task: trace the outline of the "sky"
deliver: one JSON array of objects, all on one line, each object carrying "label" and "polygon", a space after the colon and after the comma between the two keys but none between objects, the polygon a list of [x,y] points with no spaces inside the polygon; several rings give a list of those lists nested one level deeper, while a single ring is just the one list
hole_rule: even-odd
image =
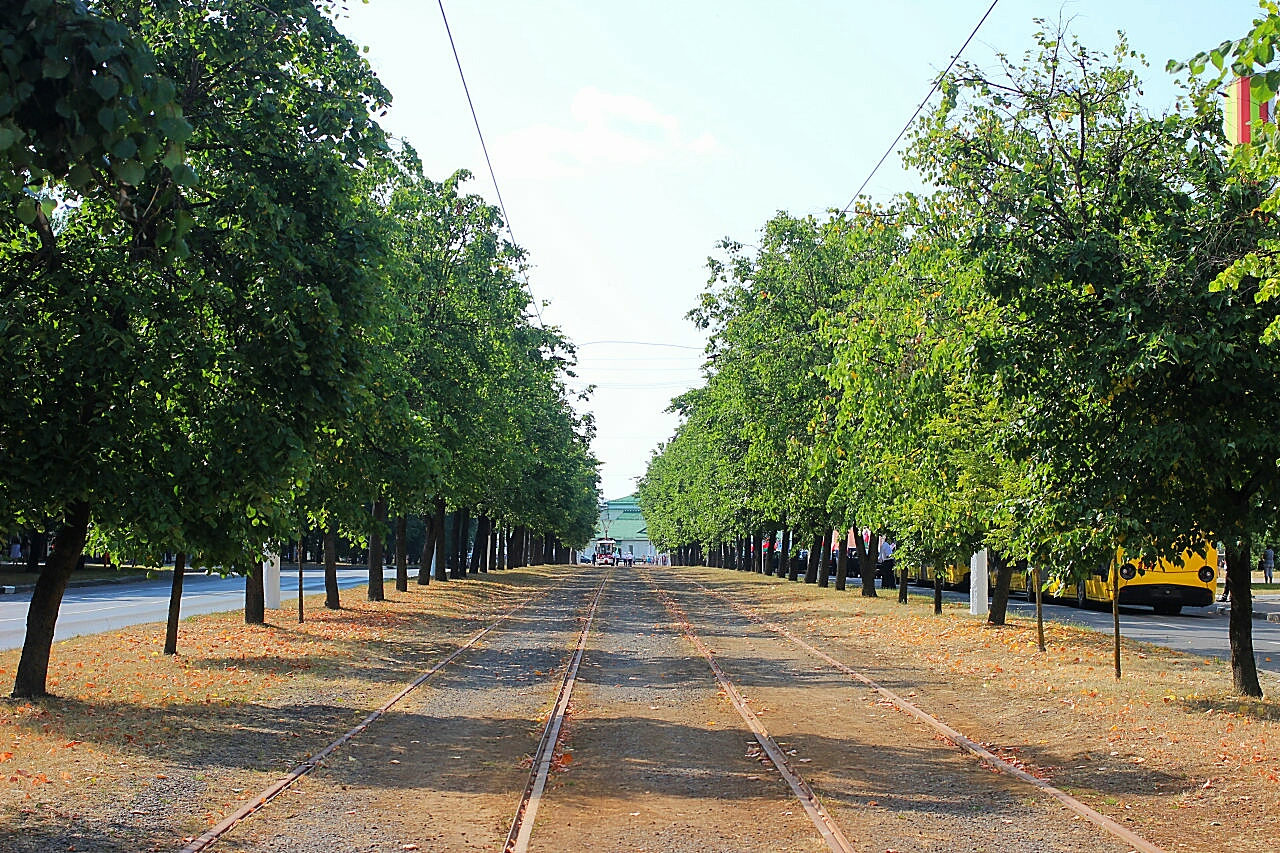
[{"label": "sky", "polygon": [[[606,0],[445,0],[444,7],[516,242],[530,254],[529,286],[545,324],[557,326],[578,346],[579,364],[571,389],[595,388],[580,409],[594,413],[604,498],[632,493],[654,450],[674,433],[678,419],[665,410],[673,397],[701,382],[705,336],[685,318],[707,284],[706,260],[725,236],[750,245],[774,213],[814,214],[845,207],[990,4],[990,0],[759,2],[755,0],[653,0],[641,4]],[[394,99],[383,127],[414,144],[429,176],[439,181],[461,168],[474,174],[469,190],[497,202],[438,4],[429,0],[354,1],[338,26],[360,46]],[[1066,20],[1087,47],[1109,50],[1119,29],[1150,62],[1143,93],[1151,110],[1167,109],[1175,96],[1164,65],[1245,33],[1259,12],[1255,0],[1076,0],[1064,3],[1000,0],[962,57],[988,67],[997,51],[1021,58],[1038,27],[1033,19]],[[892,155],[863,191],[878,201],[920,186]]]}]

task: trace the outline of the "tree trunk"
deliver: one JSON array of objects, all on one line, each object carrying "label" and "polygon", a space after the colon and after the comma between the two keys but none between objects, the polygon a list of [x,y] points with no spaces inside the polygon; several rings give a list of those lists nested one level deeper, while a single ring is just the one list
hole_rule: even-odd
[{"label": "tree trunk", "polygon": [[482,558],[488,549],[488,538],[489,518],[484,514],[480,514],[477,519],[475,538],[470,559],[469,574],[478,574],[482,566]]},{"label": "tree trunk", "polygon": [[488,570],[496,571],[501,568],[500,561],[500,545],[502,537],[502,533],[501,524],[495,519],[491,519],[491,527],[489,539],[490,544],[487,562],[487,566]]},{"label": "tree trunk", "polygon": [[1239,542],[1224,542],[1227,564],[1227,581],[1230,587],[1230,605],[1228,631],[1231,654],[1231,663],[1234,689],[1240,694],[1260,698],[1262,693],[1258,677],[1252,641],[1251,541],[1247,538]]},{"label": "tree trunk", "polygon": [[819,568],[817,580],[818,587],[829,588],[830,580],[831,546],[834,532],[828,523],[822,538],[821,551],[819,558]]},{"label": "tree trunk", "polygon": [[459,508],[455,513],[453,547],[452,547],[450,576],[456,579],[465,579],[466,573],[466,549],[468,537],[470,530],[470,517],[469,510],[465,508]]},{"label": "tree trunk", "polygon": [[764,564],[763,547],[764,537],[760,531],[756,531],[751,536],[752,562],[752,571],[756,573],[763,573],[764,569]]},{"label": "tree trunk", "polygon": [[908,602],[908,592],[909,580],[908,567],[905,561],[901,561],[900,584],[898,594],[898,603],[905,604]]},{"label": "tree trunk", "polygon": [[792,532],[789,527],[783,529],[780,547],[778,553],[778,564],[774,574],[780,578],[786,577],[788,573],[789,560],[791,547]]},{"label": "tree trunk", "polygon": [[934,614],[939,616],[942,612],[942,575],[941,568],[935,565],[934,572]]},{"label": "tree trunk", "polygon": [[377,498],[372,505],[373,529],[369,539],[368,562],[368,586],[367,597],[369,601],[380,601],[385,600],[383,574],[385,526],[387,514],[386,505],[383,500]]},{"label": "tree trunk", "polygon": [[326,594],[325,608],[335,610],[340,609],[340,600],[336,565],[337,559],[336,538],[336,532],[331,522],[325,529],[323,536],[324,577]]},{"label": "tree trunk", "polygon": [[838,592],[846,590],[848,575],[848,550],[847,529],[842,528],[837,557],[837,568],[835,588]]},{"label": "tree trunk", "polygon": [[448,580],[447,565],[446,507],[445,498],[437,498],[433,523],[435,542],[434,567],[434,579],[442,582]]},{"label": "tree trunk", "polygon": [[428,585],[431,579],[432,559],[434,554],[436,531],[434,513],[422,515],[425,533],[424,543],[419,562],[419,571],[417,581],[418,585]]},{"label": "tree trunk", "polygon": [[992,548],[989,553],[991,561],[995,563],[996,575],[996,582],[992,594],[991,606],[987,620],[990,625],[1002,626],[1006,624],[1007,608],[1009,597],[1009,589],[1014,567],[1012,562],[1006,560],[1001,552]]},{"label": "tree trunk", "polygon": [[252,624],[265,625],[265,603],[264,570],[260,562],[252,568],[246,570],[246,585],[244,617],[246,624]]},{"label": "tree trunk", "polygon": [[32,529],[30,538],[30,545],[26,562],[26,572],[34,574],[40,572],[40,563],[46,557],[45,552],[47,544],[47,537],[45,531]]},{"label": "tree trunk", "polygon": [[1034,571],[1035,596],[1037,631],[1038,650],[1042,653],[1047,650],[1044,629],[1043,592],[1043,583],[1040,576],[1040,571],[1037,567]]},{"label": "tree trunk", "polygon": [[[1121,638],[1119,612],[1119,600],[1120,582],[1119,567],[1120,563],[1118,554],[1112,557],[1111,564],[1113,635],[1114,669],[1114,676],[1117,681],[1122,678],[1121,663]],[[1086,581],[1086,577],[1081,577],[1077,582],[1080,586],[1082,600],[1083,598],[1083,585]]]},{"label": "tree trunk", "polygon": [[175,559],[168,612],[163,653],[167,655],[175,655],[177,650],[178,625],[180,617],[180,606],[183,584],[186,556],[186,552],[178,552]]},{"label": "tree trunk", "polygon": [[304,622],[304,573],[305,551],[305,533],[301,533],[299,538],[297,548],[298,582],[297,600],[298,614],[298,621],[300,625]]},{"label": "tree trunk", "polygon": [[395,587],[398,592],[407,592],[408,586],[407,537],[407,518],[404,514],[396,517],[394,528],[394,563],[396,572]]},{"label": "tree trunk", "polygon": [[823,538],[821,532],[815,534],[808,558],[804,579],[805,584],[817,583],[819,555]]},{"label": "tree trunk", "polygon": [[876,578],[876,563],[878,558],[879,540],[878,534],[871,533],[865,538],[860,529],[856,535],[859,565],[859,572],[862,583],[862,595],[868,597],[877,597],[875,582]]}]

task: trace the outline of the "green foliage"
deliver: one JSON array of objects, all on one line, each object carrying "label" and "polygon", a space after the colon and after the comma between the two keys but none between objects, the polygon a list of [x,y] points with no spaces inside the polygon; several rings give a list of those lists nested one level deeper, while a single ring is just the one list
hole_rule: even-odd
[{"label": "green foliage", "polygon": [[[720,542],[761,527],[866,523],[895,532],[908,560],[959,562],[984,544],[1068,579],[1107,561],[1121,543],[1128,553],[1172,558],[1216,540],[1248,542],[1272,526],[1280,501],[1280,353],[1270,344],[1276,337],[1277,180],[1280,158],[1268,143],[1225,152],[1212,86],[1186,85],[1183,99],[1197,110],[1152,116],[1138,105],[1142,62],[1122,37],[1111,54],[1090,50],[1064,32],[1043,28],[1033,49],[1018,61],[999,54],[995,72],[961,62],[942,84],[942,103],[916,126],[906,158],[934,187],[926,198],[907,197],[818,223],[779,215],[768,223],[753,257],[729,242],[729,258],[711,262],[714,284],[692,316],[712,333],[707,384],[677,399],[681,429],[652,459],[640,492],[653,537],[666,546]],[[1250,35],[1191,61],[1195,74],[1207,63],[1241,74],[1272,59],[1279,26],[1275,7],[1268,3]],[[1255,78],[1255,89],[1276,90],[1270,71]],[[1257,690],[1256,677],[1236,680],[1242,690]],[[1251,652],[1233,647],[1233,658],[1252,662]]]},{"label": "green foliage", "polygon": [[574,415],[560,377],[573,351],[559,335],[528,324],[528,294],[518,281],[523,252],[503,239],[497,210],[458,190],[465,173],[438,185],[424,178],[413,151],[390,144],[373,118],[391,99],[353,44],[336,30],[328,7],[301,0],[76,4],[32,1],[0,28],[0,173],[14,215],[0,219],[0,260],[6,315],[0,322],[0,375],[11,392],[0,405],[0,520],[44,527],[74,500],[92,505],[92,548],[145,556],[181,549],[198,565],[243,566],[306,525],[335,523],[357,538],[367,535],[368,502],[384,496],[396,512],[419,512],[438,494],[459,505],[485,506],[584,541],[594,520],[596,464],[589,454],[590,422]]}]

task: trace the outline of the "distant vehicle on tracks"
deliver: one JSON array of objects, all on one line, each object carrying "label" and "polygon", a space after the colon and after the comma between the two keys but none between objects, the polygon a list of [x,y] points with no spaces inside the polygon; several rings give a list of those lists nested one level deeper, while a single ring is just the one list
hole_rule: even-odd
[{"label": "distant vehicle on tracks", "polygon": [[617,551],[617,544],[615,540],[608,538],[601,538],[597,542],[594,560],[594,564],[598,566],[613,566],[617,565],[618,558]]}]

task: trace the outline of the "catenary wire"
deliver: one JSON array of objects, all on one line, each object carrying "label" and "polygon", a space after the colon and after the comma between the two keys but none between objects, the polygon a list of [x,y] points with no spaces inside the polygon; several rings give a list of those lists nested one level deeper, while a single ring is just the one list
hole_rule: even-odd
[{"label": "catenary wire", "polygon": [[[504,200],[501,193],[496,175],[474,104],[465,76],[458,51],[450,27],[442,0],[437,0],[446,32],[460,77],[465,96],[472,116],[482,150],[506,228],[513,244],[518,246]],[[542,317],[540,304],[530,291],[530,297],[540,325],[545,329],[545,323]],[[531,290],[530,283],[526,273],[525,286]]]},{"label": "catenary wire", "polygon": [[993,0],[988,8],[959,49],[951,58],[945,69],[936,77],[930,90],[895,137],[885,152],[848,202],[840,212],[841,217],[845,215],[861,195],[878,170],[893,152],[901,140],[932,97],[939,89],[942,81],[958,60],[996,6],[999,0]]}]

